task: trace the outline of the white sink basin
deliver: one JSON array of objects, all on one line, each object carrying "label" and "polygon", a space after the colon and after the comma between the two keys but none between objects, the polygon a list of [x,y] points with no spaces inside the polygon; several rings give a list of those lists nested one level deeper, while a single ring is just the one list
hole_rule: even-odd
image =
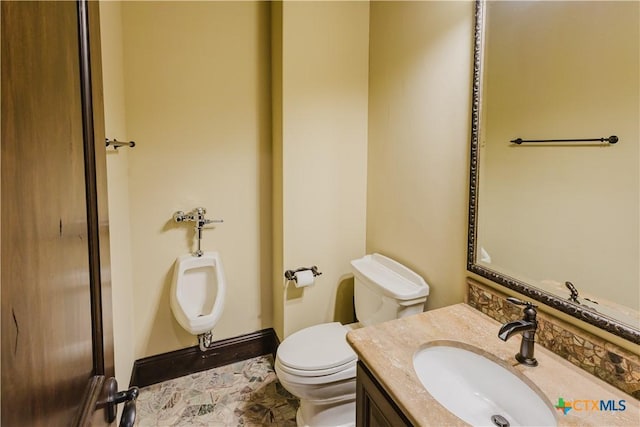
[{"label": "white sink basin", "polygon": [[537,393],[518,376],[495,362],[473,351],[447,345],[434,345],[419,350],[415,353],[413,361],[414,368],[423,386],[438,402],[455,415],[471,425],[478,426],[489,426],[502,425],[505,419],[511,426],[557,426],[553,411]]}]

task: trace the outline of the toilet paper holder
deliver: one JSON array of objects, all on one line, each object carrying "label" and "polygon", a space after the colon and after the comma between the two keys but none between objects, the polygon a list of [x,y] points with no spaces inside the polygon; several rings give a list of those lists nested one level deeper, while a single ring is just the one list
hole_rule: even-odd
[{"label": "toilet paper holder", "polygon": [[303,271],[307,271],[310,270],[315,278],[323,273],[319,272],[317,266],[313,266],[311,267],[302,267],[295,270],[286,270],[284,274],[285,278],[290,281],[296,281],[297,283],[297,278],[295,275],[295,273]]}]

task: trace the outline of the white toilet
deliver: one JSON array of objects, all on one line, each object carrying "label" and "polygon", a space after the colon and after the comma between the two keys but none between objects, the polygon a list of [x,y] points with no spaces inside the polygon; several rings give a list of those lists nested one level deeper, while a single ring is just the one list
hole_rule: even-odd
[{"label": "white toilet", "polygon": [[223,312],[226,287],[226,283],[222,263],[218,252],[204,252],[200,257],[189,254],[178,257],[175,262],[170,301],[172,311],[179,324],[187,331],[194,335],[202,334],[211,331],[218,321]]},{"label": "white toilet", "polygon": [[[345,340],[350,327],[335,322],[322,324],[303,329],[284,339],[277,350],[275,368],[279,381],[292,394],[300,399],[300,406],[297,413],[297,426],[317,426],[338,427],[355,425],[356,362],[357,356]],[[351,262],[355,280],[354,287],[354,297],[356,314],[361,327],[422,312],[429,292],[429,287],[419,275],[393,260],[379,254],[371,254]]]}]

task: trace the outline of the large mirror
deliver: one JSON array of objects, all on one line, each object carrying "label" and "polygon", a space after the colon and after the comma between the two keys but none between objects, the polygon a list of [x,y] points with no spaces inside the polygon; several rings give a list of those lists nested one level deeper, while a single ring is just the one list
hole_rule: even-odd
[{"label": "large mirror", "polygon": [[640,78],[640,2],[512,1],[477,1],[476,8],[475,62],[472,123],[468,265],[470,271],[636,343],[640,343]]}]

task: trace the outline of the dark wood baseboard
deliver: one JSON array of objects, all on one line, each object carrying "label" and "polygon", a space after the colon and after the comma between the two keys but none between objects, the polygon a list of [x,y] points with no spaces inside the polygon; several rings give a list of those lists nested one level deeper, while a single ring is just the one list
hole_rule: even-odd
[{"label": "dark wood baseboard", "polygon": [[273,327],[255,332],[214,342],[210,350],[203,352],[196,346],[135,360],[132,372],[130,386],[143,387],[190,374],[210,369],[267,354],[271,354],[275,357],[276,351],[279,344],[279,340]]}]

